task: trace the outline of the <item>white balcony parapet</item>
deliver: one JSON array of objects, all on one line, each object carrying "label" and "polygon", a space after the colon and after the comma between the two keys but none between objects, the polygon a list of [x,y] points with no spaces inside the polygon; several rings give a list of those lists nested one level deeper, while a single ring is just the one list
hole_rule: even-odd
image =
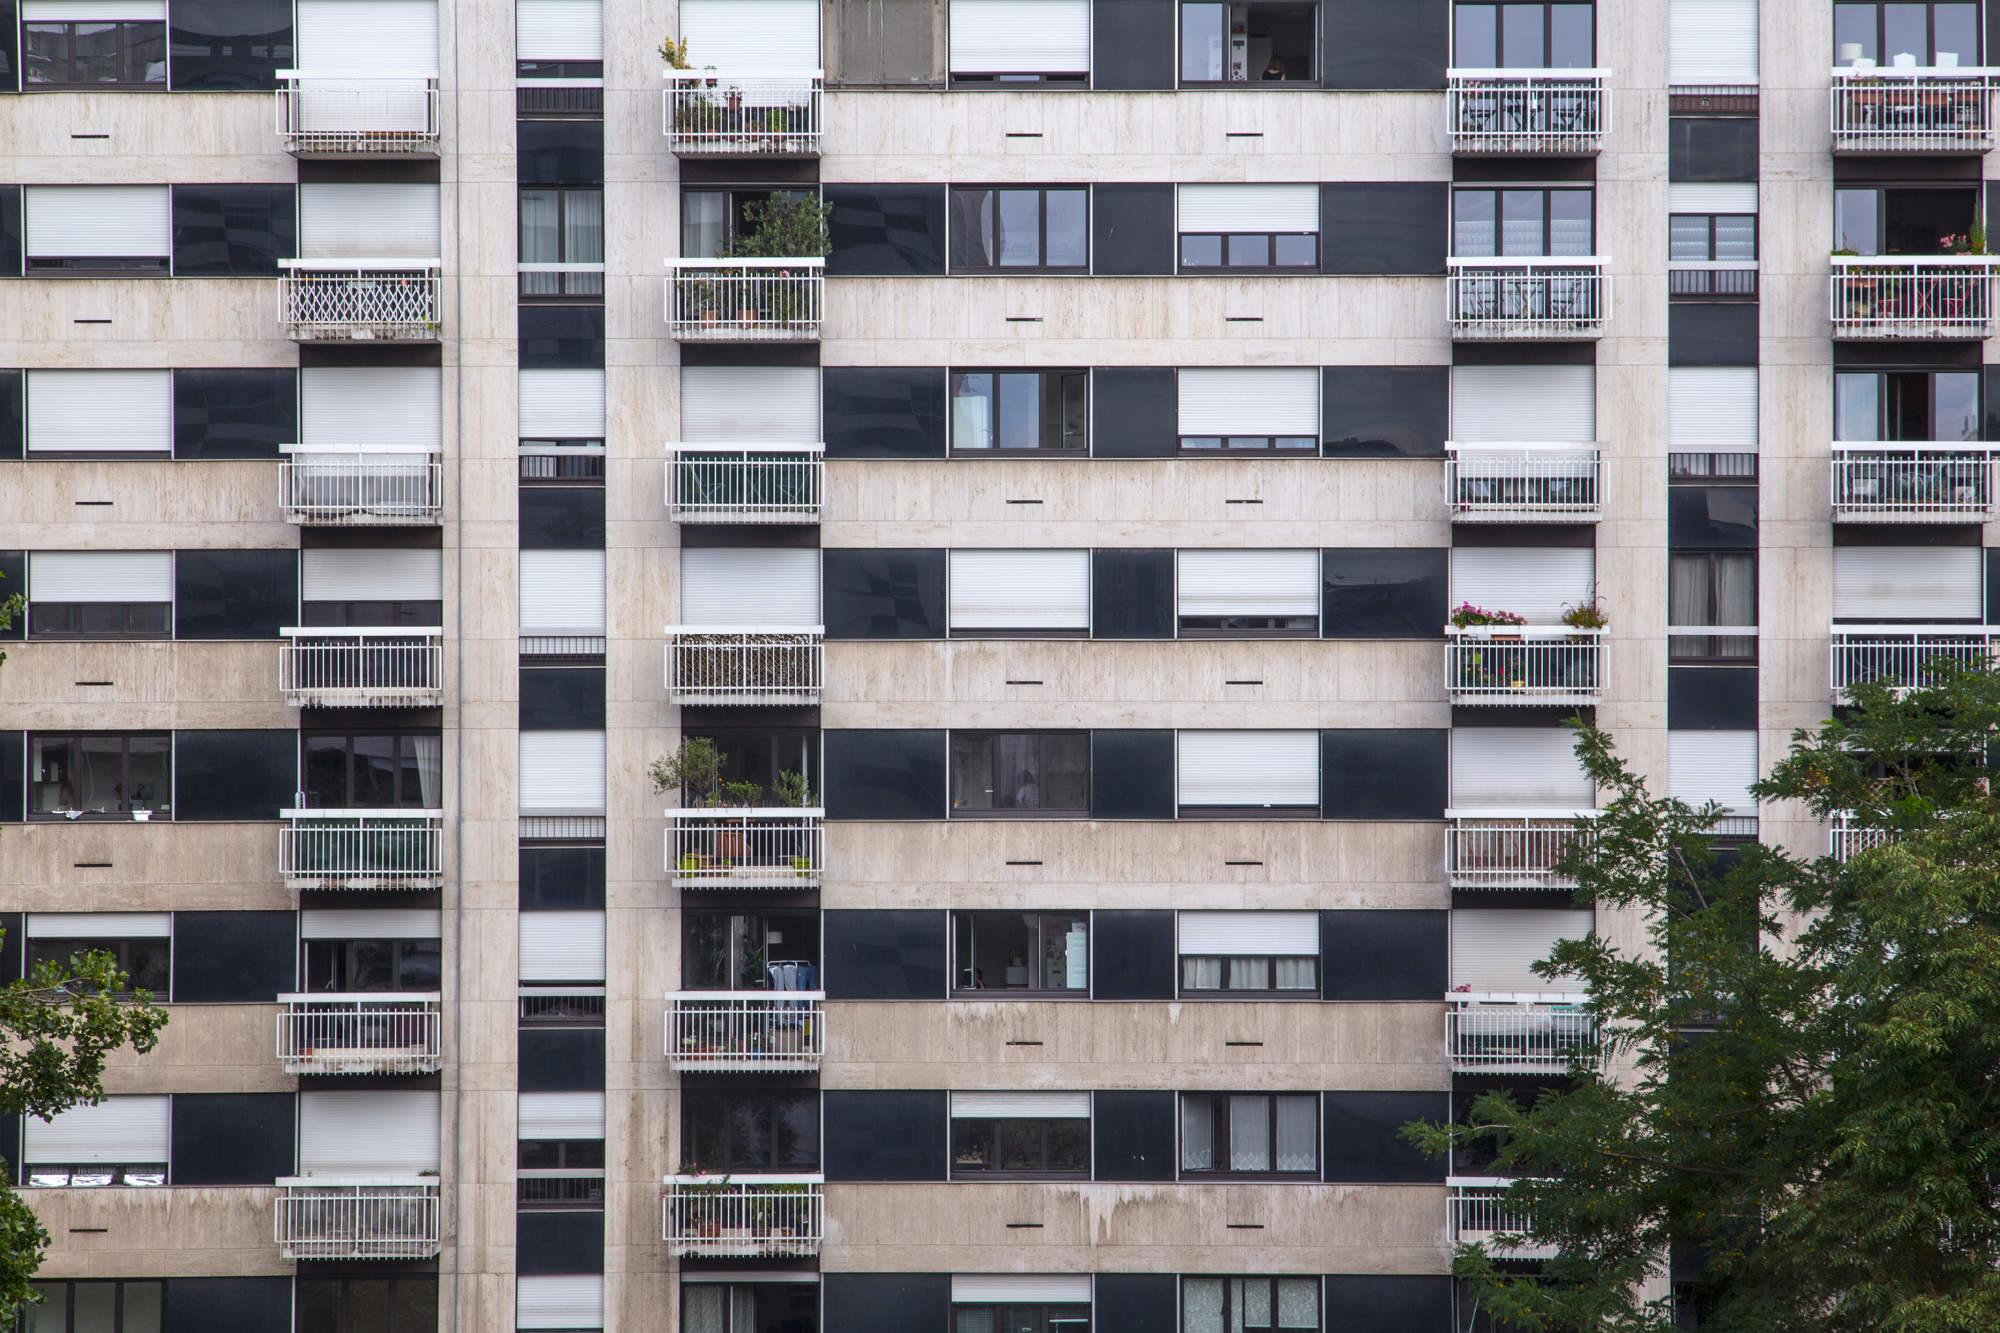
[{"label": "white balcony parapet", "polygon": [[399,258],[279,259],[281,320],[289,337],[297,341],[436,341],[441,335],[442,261]]},{"label": "white balcony parapet", "polygon": [[1447,70],[1448,124],[1456,154],[1590,155],[1599,151],[1608,126],[1609,96],[1605,86],[1609,71],[1598,69],[1456,69]]},{"label": "white balcony parapet", "polygon": [[280,687],[288,705],[296,707],[433,707],[443,703],[443,628],[345,627],[288,627],[280,630]]},{"label": "white balcony parapet", "polygon": [[2000,260],[1984,255],[1894,256],[1837,256],[1831,256],[1830,313],[1835,337],[1874,339],[1984,339],[1994,332],[1994,276]]},{"label": "white balcony parapet", "polygon": [[278,995],[277,1056],[286,1074],[395,1074],[436,1072],[442,1065],[440,993],[368,993],[336,994],[312,992]]},{"label": "white balcony parapet", "polygon": [[1847,862],[1860,853],[1885,845],[1892,840],[1892,835],[1885,829],[1864,824],[1851,811],[1834,811],[1829,819],[1829,854],[1839,862]]},{"label": "white balcony parapet", "polygon": [[1600,1039],[1595,1018],[1583,1007],[1588,996],[1576,994],[1454,992],[1446,995],[1446,1046],[1453,1071],[1485,1073],[1555,1073],[1567,1070],[1574,1056],[1594,1056]]},{"label": "white balcony parapet", "polygon": [[751,1176],[667,1176],[663,1185],[663,1236],[674,1256],[734,1257],[817,1256],[824,1232],[824,1177],[818,1174]]},{"label": "white balcony parapet", "polygon": [[772,523],[807,524],[820,522],[824,492],[824,444],[730,444],[674,443],[667,445],[666,488],[670,518],[683,523]]},{"label": "white balcony parapet", "polygon": [[275,1238],[285,1260],[420,1259],[437,1256],[441,1247],[441,1188],[438,1178],[412,1175],[341,1174],[282,1178],[277,1181]]},{"label": "white balcony parapet", "polygon": [[1832,70],[1830,120],[1835,152],[1915,152],[1919,153],[1986,152],[1994,146],[1991,69],[1975,67],[1838,67]]},{"label": "white balcony parapet", "polygon": [[1994,454],[1992,445],[1938,442],[1834,443],[1830,467],[1831,502],[1835,519],[1874,522],[1924,522],[1971,523],[1988,521],[1994,514]]},{"label": "white balcony parapet", "polygon": [[1446,1178],[1450,1237],[1453,1244],[1478,1244],[1494,1256],[1517,1259],[1549,1258],[1556,1252],[1553,1246],[1500,1246],[1494,1238],[1504,1233],[1520,1234],[1527,1231],[1531,1220],[1526,1212],[1506,1204],[1506,1195],[1515,1180],[1501,1177],[1453,1176]]},{"label": "white balcony parapet", "polygon": [[1453,888],[1500,889],[1547,889],[1574,888],[1575,880],[1557,872],[1556,866],[1570,842],[1579,836],[1578,819],[1596,818],[1596,810],[1476,809],[1446,809],[1448,880]]},{"label": "white balcony parapet", "polygon": [[680,808],[667,812],[666,855],[668,869],[675,887],[687,889],[806,889],[820,886],[823,863],[823,809],[812,807],[728,808]]},{"label": "white balcony parapet", "polygon": [[739,627],[667,626],[666,679],[670,698],[677,704],[809,705],[819,703],[824,679],[824,627]]},{"label": "white balcony parapet", "polygon": [[439,73],[386,71],[337,72],[278,69],[276,131],[289,152],[302,156],[357,156],[435,154],[439,151],[440,127]]},{"label": "white balcony parapet", "polygon": [[1605,465],[1596,446],[1569,444],[1500,444],[1447,442],[1447,499],[1455,522],[1596,521],[1601,515]]},{"label": "white balcony parapet", "polygon": [[281,811],[280,863],[289,889],[402,890],[442,887],[442,811],[438,809],[289,809]]},{"label": "white balcony parapet", "polygon": [[663,102],[664,131],[676,155],[815,157],[820,150],[823,71],[774,73],[668,69]]},{"label": "white balcony parapet", "polygon": [[1603,650],[1603,630],[1553,626],[1447,626],[1447,686],[1452,702],[1535,705],[1595,703],[1602,697],[1607,656]]},{"label": "white balcony parapet", "polygon": [[428,448],[383,444],[334,445],[281,445],[280,503],[288,522],[312,526],[435,526],[442,522],[442,471],[440,455]]},{"label": "white balcony parapet", "polygon": [[1601,337],[1610,314],[1610,279],[1606,272],[1607,260],[1597,256],[1554,256],[1529,258],[1487,257],[1454,257],[1448,260],[1447,290],[1448,314],[1456,339],[1592,340]]},{"label": "white balcony parapet", "polygon": [[824,311],[824,258],[672,259],[667,261],[665,316],[672,336],[681,341],[811,341],[819,339]]},{"label": "white balcony parapet", "polygon": [[1891,624],[1841,624],[1832,626],[1830,653],[1830,683],[1836,695],[1862,681],[1879,681],[1897,689],[1913,689],[1927,683],[1933,667],[1948,660],[1968,669],[1987,665],[1992,659],[2000,627],[1980,624],[1911,625]]},{"label": "white balcony parapet", "polygon": [[824,992],[817,991],[744,991],[736,992],[679,992],[669,994],[666,1024],[667,1054],[673,1069],[694,1072],[816,1071],[820,1068],[825,1046]]}]

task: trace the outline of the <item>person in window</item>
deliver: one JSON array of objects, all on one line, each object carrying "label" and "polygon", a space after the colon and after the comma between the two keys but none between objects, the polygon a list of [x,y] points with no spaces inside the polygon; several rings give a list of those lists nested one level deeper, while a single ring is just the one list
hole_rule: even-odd
[{"label": "person in window", "polygon": [[1275,54],[1269,60],[1262,76],[1263,81],[1285,81],[1287,77],[1285,65],[1281,57]]},{"label": "person in window", "polygon": [[1021,809],[1039,809],[1043,803],[1042,791],[1030,771],[1024,769],[1020,771],[1014,801],[1015,807]]}]

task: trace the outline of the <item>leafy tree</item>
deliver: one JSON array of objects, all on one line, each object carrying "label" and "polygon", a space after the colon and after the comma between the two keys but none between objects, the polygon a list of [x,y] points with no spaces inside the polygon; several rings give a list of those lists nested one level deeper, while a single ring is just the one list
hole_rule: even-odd
[{"label": "leafy tree", "polygon": [[[1718,856],[1712,837],[1717,811],[1651,797],[1599,730],[1579,726],[1578,755],[1610,804],[1572,844],[1564,866],[1600,912],[1643,914],[1647,947],[1621,950],[1600,937],[1558,943],[1537,973],[1580,977],[1602,1033],[1604,1063],[1579,1055],[1567,1086],[1524,1107],[1504,1093],[1481,1096],[1457,1125],[1409,1125],[1410,1139],[1437,1154],[1476,1146],[1491,1151],[1531,1229],[1498,1242],[1554,1247],[1537,1272],[1468,1246],[1453,1265],[1498,1322],[1525,1330],[1651,1333],[1696,1326],[1736,1333],[1984,1333],[2000,1326],[2000,885],[2000,805],[1986,783],[1987,749],[2000,725],[2000,676],[1944,667],[1913,692],[1857,686],[1843,716],[1794,735],[1791,751],[1755,790],[1761,801],[1795,801],[1820,818],[1847,811],[1877,842],[1847,859],[1801,858],[1757,844]],[[1703,1260],[1680,1308],[1660,1292],[1675,1248]]]}]

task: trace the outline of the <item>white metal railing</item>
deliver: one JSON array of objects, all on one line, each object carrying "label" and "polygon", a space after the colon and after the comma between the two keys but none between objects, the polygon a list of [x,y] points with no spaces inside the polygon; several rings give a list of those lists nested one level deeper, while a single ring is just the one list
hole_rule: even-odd
[{"label": "white metal railing", "polygon": [[663,1236],[675,1256],[747,1257],[817,1255],[824,1232],[824,1176],[775,1174],[738,1178],[727,1176],[668,1176],[663,1185]]},{"label": "white metal railing", "polygon": [[667,690],[675,704],[811,705],[819,702],[824,678],[824,627],[741,627],[668,626],[665,656]]},{"label": "white metal railing", "polygon": [[442,522],[442,470],[440,456],[430,448],[391,445],[363,444],[342,446],[281,445],[284,460],[280,464],[280,504],[289,522],[315,526],[433,526]]},{"label": "white metal railing", "polygon": [[824,312],[824,258],[668,259],[665,316],[673,337],[685,341],[793,341],[818,339]]},{"label": "white metal railing", "polygon": [[1834,443],[1830,467],[1831,501],[1835,518],[1874,521],[1982,522],[1991,517],[1994,507],[1993,449],[1991,445],[1934,442]]},{"label": "white metal railing", "polygon": [[370,993],[336,994],[313,992],[278,995],[276,1052],[286,1074],[428,1073],[441,1069],[441,993]]},{"label": "white metal railing", "polygon": [[279,686],[288,704],[295,707],[427,707],[441,704],[444,696],[442,674],[443,628],[289,627],[280,630]]},{"label": "white metal railing", "polygon": [[1565,518],[1594,521],[1600,516],[1605,466],[1595,446],[1568,444],[1473,444],[1449,442],[1445,446],[1447,458],[1447,495],[1454,521],[1541,521]]},{"label": "white metal railing", "polygon": [[1835,256],[1831,256],[1830,313],[1836,337],[1950,339],[1982,339],[1992,335],[1995,258],[1983,255],[1897,256]]},{"label": "white metal railing", "polygon": [[1880,681],[1899,689],[1912,689],[1926,683],[1931,668],[1947,659],[1967,669],[1982,666],[1990,662],[1999,630],[1984,624],[1935,625],[1837,624],[1831,628],[1830,681],[1836,694],[1862,681]]},{"label": "white metal railing", "polygon": [[1588,996],[1574,994],[1482,993],[1453,992],[1446,996],[1446,1043],[1453,1070],[1464,1072],[1507,1073],[1559,1072],[1567,1069],[1574,1056],[1592,1056],[1597,1049],[1599,1035],[1595,1018],[1583,1006]]},{"label": "white metal railing", "polygon": [[1829,819],[1829,854],[1840,862],[1845,862],[1862,852],[1885,845],[1893,839],[1886,829],[1861,823],[1853,813],[1848,811],[1834,811]]},{"label": "white metal railing", "polygon": [[686,155],[767,156],[816,156],[820,148],[823,71],[773,73],[668,69],[663,102],[663,129],[676,153]]},{"label": "white metal railing", "polygon": [[1500,338],[1547,339],[1598,338],[1609,317],[1610,283],[1604,258],[1595,256],[1528,258],[1485,257],[1448,259],[1447,285],[1448,315],[1456,337],[1468,339]]},{"label": "white metal railing", "polygon": [[275,1238],[285,1259],[421,1259],[435,1256],[441,1248],[441,1186],[436,1178],[384,1174],[292,1177],[277,1180]]},{"label": "white metal railing", "polygon": [[669,994],[666,1024],[667,1055],[673,1068],[685,1071],[812,1071],[820,1068],[825,1046],[824,992],[815,991],[754,991],[746,992],[683,992]]},{"label": "white metal railing", "polygon": [[1596,702],[1603,692],[1606,661],[1602,641],[1605,631],[1564,626],[1447,626],[1447,681],[1451,700],[1492,704],[1552,704]]},{"label": "white metal railing", "polygon": [[1531,1246],[1499,1247],[1492,1240],[1499,1233],[1525,1233],[1531,1222],[1526,1210],[1506,1204],[1506,1195],[1515,1180],[1501,1177],[1451,1176],[1447,1180],[1450,1239],[1455,1244],[1480,1244],[1492,1252],[1514,1258],[1545,1257],[1553,1252],[1553,1247]]},{"label": "white metal railing", "polygon": [[276,131],[289,152],[308,155],[432,154],[438,151],[440,132],[440,97],[438,72],[327,72],[278,69]]},{"label": "white metal railing", "polygon": [[1448,69],[1448,124],[1456,153],[1570,154],[1598,152],[1608,124],[1609,96],[1605,86],[1607,71],[1596,69]]},{"label": "white metal railing", "polygon": [[1836,67],[1832,72],[1830,119],[1835,151],[1985,152],[1994,146],[1989,70],[1970,67],[1893,67]]},{"label": "white metal railing", "polygon": [[821,518],[824,490],[824,444],[729,444],[675,443],[667,445],[666,488],[670,516],[678,522],[785,523],[817,523]]},{"label": "white metal railing", "polygon": [[442,811],[437,809],[290,809],[281,811],[280,867],[290,889],[414,889],[442,887]]},{"label": "white metal railing", "polygon": [[434,341],[441,336],[441,260],[381,259],[280,259],[281,318],[288,336],[298,341]]},{"label": "white metal railing", "polygon": [[667,811],[666,863],[676,888],[753,888],[798,889],[819,887],[823,863],[823,808],[690,808]]},{"label": "white metal railing", "polygon": [[1469,809],[1446,809],[1448,877],[1451,887],[1490,889],[1539,889],[1575,887],[1573,878],[1557,873],[1556,866],[1570,842],[1579,836],[1577,819],[1595,817],[1595,810]]}]

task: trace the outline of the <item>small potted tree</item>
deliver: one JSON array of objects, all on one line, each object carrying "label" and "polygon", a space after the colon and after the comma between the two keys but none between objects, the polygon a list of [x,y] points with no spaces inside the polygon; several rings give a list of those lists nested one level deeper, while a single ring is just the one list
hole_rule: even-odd
[{"label": "small potted tree", "polygon": [[[724,756],[714,741],[708,737],[684,736],[675,751],[655,759],[648,767],[648,775],[657,794],[678,794],[684,808],[713,807],[720,804],[720,774]],[[675,862],[682,874],[692,874],[711,867],[717,850],[710,830],[698,834],[688,828],[676,839]]]},{"label": "small potted tree", "polygon": [[[792,770],[785,770],[780,773],[773,791],[775,804],[788,808],[801,809],[814,805],[815,797],[804,775]],[[802,878],[809,877],[814,871],[813,856],[795,854],[790,857],[791,868]]]}]

